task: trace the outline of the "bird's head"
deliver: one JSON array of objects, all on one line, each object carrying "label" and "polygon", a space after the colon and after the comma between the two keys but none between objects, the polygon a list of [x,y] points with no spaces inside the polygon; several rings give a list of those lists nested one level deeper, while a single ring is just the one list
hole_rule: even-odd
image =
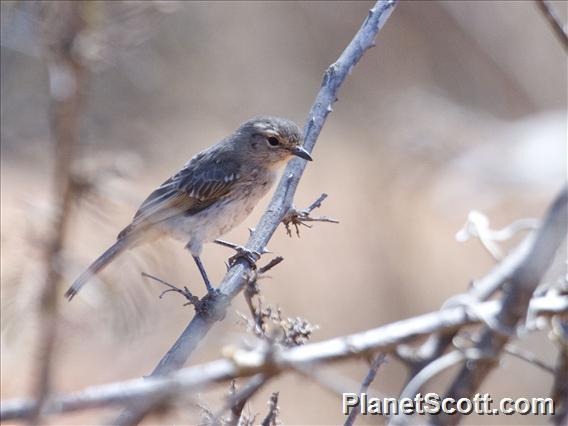
[{"label": "bird's head", "polygon": [[302,145],[302,137],[300,128],[293,122],[287,119],[276,117],[266,116],[264,117],[256,117],[242,124],[236,132],[240,147],[244,154],[255,160],[260,161],[270,166],[276,166],[288,160],[294,155],[312,162],[312,158]]}]

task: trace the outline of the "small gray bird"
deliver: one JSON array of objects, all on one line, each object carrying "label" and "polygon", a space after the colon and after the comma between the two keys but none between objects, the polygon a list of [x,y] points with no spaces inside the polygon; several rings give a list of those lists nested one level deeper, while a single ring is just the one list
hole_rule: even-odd
[{"label": "small gray bird", "polygon": [[186,242],[186,248],[190,251],[205,282],[208,292],[214,291],[199,257],[204,243],[214,241],[242,222],[251,212],[257,203],[269,190],[275,181],[278,169],[294,155],[311,162],[311,155],[303,148],[300,128],[293,122],[283,118],[266,116],[254,118],[242,124],[233,134],[194,156],[184,167],[150,194],[137,211],[130,225],[120,232],[115,243],[90,265],[75,281],[65,294],[70,301],[84,284],[125,250],[167,236]]}]

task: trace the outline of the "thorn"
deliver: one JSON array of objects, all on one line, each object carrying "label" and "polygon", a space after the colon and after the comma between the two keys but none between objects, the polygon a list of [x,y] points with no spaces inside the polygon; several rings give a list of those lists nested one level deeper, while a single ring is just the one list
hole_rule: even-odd
[{"label": "thorn", "polygon": [[273,252],[268,248],[268,247],[264,247],[261,251],[261,254],[269,254]]},{"label": "thorn", "polygon": [[332,105],[328,105],[327,110],[327,112],[332,112],[333,110],[334,109],[330,106]]},{"label": "thorn", "polygon": [[251,235],[255,232],[255,228],[254,227],[250,227],[248,228],[249,232],[249,235],[253,236]]}]

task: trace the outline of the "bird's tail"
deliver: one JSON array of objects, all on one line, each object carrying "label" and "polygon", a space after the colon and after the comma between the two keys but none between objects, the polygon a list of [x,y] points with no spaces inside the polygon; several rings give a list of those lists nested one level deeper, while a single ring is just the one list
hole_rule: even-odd
[{"label": "bird's tail", "polygon": [[69,289],[65,292],[65,297],[70,301],[89,280],[109,264],[113,260],[130,246],[131,239],[127,237],[119,239],[99,257],[77,278]]}]

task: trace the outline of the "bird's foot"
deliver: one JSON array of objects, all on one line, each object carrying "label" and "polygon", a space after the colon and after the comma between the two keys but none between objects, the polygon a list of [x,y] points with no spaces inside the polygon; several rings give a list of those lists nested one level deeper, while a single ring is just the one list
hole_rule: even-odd
[{"label": "bird's foot", "polygon": [[221,240],[215,240],[216,243],[226,247],[232,248],[236,252],[233,256],[229,258],[229,266],[234,265],[239,259],[243,259],[247,261],[251,266],[251,267],[255,267],[257,262],[260,258],[262,254],[256,251],[250,250],[243,246]]},{"label": "bird's foot", "polygon": [[256,262],[261,258],[261,253],[256,251],[250,250],[242,246],[238,246],[235,248],[236,254],[229,258],[229,265],[231,266],[235,264],[239,259],[243,259],[247,261],[252,267],[256,267]]},{"label": "bird's foot", "polygon": [[142,276],[152,279],[168,287],[168,288],[159,295],[160,300],[166,293],[173,292],[181,294],[187,301],[184,306],[192,305],[193,306],[197,314],[207,319],[219,321],[225,318],[226,309],[229,304],[230,299],[218,289],[211,288],[206,295],[201,298],[201,299],[195,295],[185,286],[182,288],[177,287],[155,276],[143,272]]}]

